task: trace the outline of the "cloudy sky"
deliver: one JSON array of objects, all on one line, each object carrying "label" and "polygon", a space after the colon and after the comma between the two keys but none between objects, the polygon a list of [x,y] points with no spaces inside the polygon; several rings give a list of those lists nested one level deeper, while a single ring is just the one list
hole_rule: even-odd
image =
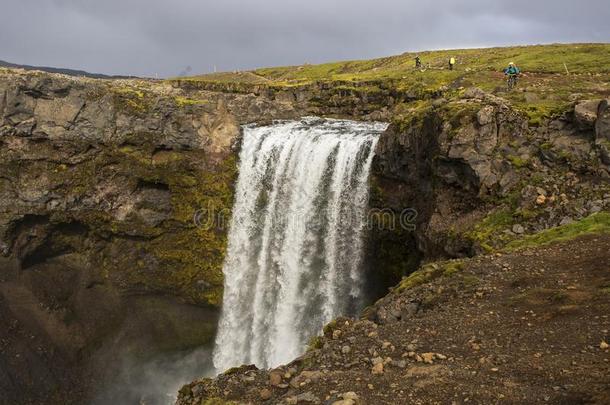
[{"label": "cloudy sky", "polygon": [[182,72],[207,73],[214,69],[227,70],[385,56],[409,51],[497,45],[563,42],[610,42],[610,0],[373,0],[38,0],[0,0],[0,59],[16,63],[75,68],[102,73],[168,77],[178,75]]}]

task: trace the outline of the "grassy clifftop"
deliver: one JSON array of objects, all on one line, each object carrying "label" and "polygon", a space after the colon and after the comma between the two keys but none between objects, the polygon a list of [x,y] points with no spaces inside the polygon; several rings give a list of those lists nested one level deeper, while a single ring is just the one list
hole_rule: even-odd
[{"label": "grassy clifftop", "polygon": [[[589,73],[610,73],[610,44],[571,44],[569,45],[541,45],[497,48],[430,51],[415,53],[406,53],[396,56],[367,60],[336,62],[323,64],[265,68],[243,73],[222,73],[190,77],[191,80],[244,82],[274,85],[290,85],[307,84],[316,81],[348,81],[359,82],[375,80],[398,80],[407,84],[421,73],[427,72],[427,76],[433,77],[440,82],[463,76],[476,77],[482,72],[499,72],[512,60],[528,73],[565,73],[567,67],[570,73],[578,74]],[[457,61],[457,70],[448,72],[447,63],[450,57],[455,57]],[[422,59],[423,69],[415,69],[414,59],[417,54]]]},{"label": "grassy clifftop", "polygon": [[[274,81],[298,81],[305,82],[313,80],[344,80],[359,81],[389,79],[408,80],[402,76],[416,73],[419,69],[414,68],[414,57],[419,54],[424,67],[434,71],[438,75],[448,78],[461,76],[467,68],[473,76],[476,72],[487,71],[498,71],[505,67],[509,61],[513,61],[527,71],[535,73],[565,73],[564,62],[572,73],[610,73],[608,62],[610,55],[610,44],[589,44],[587,45],[555,45],[459,50],[431,51],[416,53],[406,53],[401,55],[363,61],[352,61],[291,67],[259,69],[254,73]],[[442,75],[441,71],[445,70],[450,57],[456,58],[458,66],[451,74]]]},{"label": "grassy clifftop", "polygon": [[[355,91],[366,96],[387,92],[408,93],[412,98],[425,99],[433,97],[459,95],[462,90],[469,87],[479,87],[487,92],[499,93],[530,117],[532,123],[562,112],[574,101],[591,98],[604,98],[610,96],[610,44],[561,44],[478,49],[447,50],[410,53],[370,60],[336,62],[327,64],[264,68],[246,72],[219,73],[186,78],[181,81],[226,87],[234,91],[250,92],[253,87],[282,90],[308,87],[314,85],[328,86],[335,89]],[[502,71],[510,61],[515,62],[524,73],[517,91],[505,94],[505,83]],[[447,67],[450,56],[456,58],[458,64],[452,72]],[[420,55],[423,66],[420,70],[415,67],[414,57]]]}]

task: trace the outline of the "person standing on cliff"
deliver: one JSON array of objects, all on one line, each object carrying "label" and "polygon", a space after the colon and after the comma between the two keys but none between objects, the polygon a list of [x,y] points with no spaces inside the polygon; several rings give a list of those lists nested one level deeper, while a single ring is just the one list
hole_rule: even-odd
[{"label": "person standing on cliff", "polygon": [[415,67],[417,68],[421,68],[422,64],[421,66],[421,60],[418,54],[415,58]]},{"label": "person standing on cliff", "polygon": [[449,60],[449,68],[450,70],[454,70],[454,66],[456,62],[455,58],[453,57],[452,56]]}]

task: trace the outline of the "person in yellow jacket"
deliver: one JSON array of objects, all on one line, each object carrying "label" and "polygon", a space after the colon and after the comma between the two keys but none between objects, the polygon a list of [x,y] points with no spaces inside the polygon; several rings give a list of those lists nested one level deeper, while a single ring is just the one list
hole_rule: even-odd
[{"label": "person in yellow jacket", "polygon": [[454,69],[454,64],[455,66],[456,61],[454,57],[451,57],[449,60],[449,69],[452,70]]}]

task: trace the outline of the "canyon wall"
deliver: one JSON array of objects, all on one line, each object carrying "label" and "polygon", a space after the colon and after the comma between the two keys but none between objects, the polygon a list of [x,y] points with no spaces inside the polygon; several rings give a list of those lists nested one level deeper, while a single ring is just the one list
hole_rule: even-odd
[{"label": "canyon wall", "polygon": [[40,73],[4,70],[0,74],[0,325],[0,390],[9,402],[27,398],[79,403],[102,373],[113,374],[112,367],[105,371],[106,358],[126,353],[141,359],[158,352],[193,349],[207,343],[214,335],[222,292],[222,263],[226,246],[226,228],[230,214],[236,170],[236,151],[240,138],[240,123],[295,116],[292,104],[250,95],[224,94],[201,90],[188,91],[161,82],[139,81],[103,81]]}]

